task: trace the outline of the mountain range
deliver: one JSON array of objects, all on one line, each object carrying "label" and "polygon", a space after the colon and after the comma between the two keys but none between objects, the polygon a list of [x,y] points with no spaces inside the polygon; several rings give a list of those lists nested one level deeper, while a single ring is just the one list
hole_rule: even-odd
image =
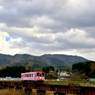
[{"label": "mountain range", "polygon": [[27,54],[16,54],[13,56],[4,54],[0,54],[0,66],[3,67],[6,65],[13,66],[18,65],[16,66],[20,65],[24,65],[22,66],[26,65],[30,66],[34,69],[36,68],[40,68],[51,65],[57,68],[64,68],[68,66],[72,66],[72,64],[80,62],[90,61],[89,60],[79,56],[66,55],[60,54],[46,54],[39,56],[35,56]]}]

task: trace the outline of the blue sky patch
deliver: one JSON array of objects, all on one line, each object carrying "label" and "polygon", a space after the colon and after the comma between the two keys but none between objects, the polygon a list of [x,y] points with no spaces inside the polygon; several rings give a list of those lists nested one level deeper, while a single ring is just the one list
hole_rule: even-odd
[{"label": "blue sky patch", "polygon": [[6,41],[10,41],[10,37],[6,37]]},{"label": "blue sky patch", "polygon": [[6,41],[10,41],[11,38],[14,39],[18,39],[19,37],[6,37]]},{"label": "blue sky patch", "polygon": [[20,38],[18,37],[12,37],[10,38],[16,39]]}]

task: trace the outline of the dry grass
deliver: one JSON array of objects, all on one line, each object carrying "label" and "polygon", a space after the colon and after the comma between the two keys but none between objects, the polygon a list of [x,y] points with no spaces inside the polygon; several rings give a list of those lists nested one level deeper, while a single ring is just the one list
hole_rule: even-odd
[{"label": "dry grass", "polygon": [[56,91],[46,91],[46,95],[54,95],[54,92]]},{"label": "dry grass", "polygon": [[[25,94],[24,90],[18,91],[14,90],[16,89],[11,90],[7,89],[3,89],[1,90],[0,91],[0,95],[25,95]],[[54,95],[54,91],[46,91],[46,94],[44,95]],[[32,89],[32,91],[31,95],[37,95],[36,90],[37,89]]]},{"label": "dry grass", "polygon": [[[18,91],[14,90],[2,89],[4,90],[0,90],[0,95],[25,95],[24,91],[22,90],[23,91]],[[44,95],[54,95],[54,92],[56,91],[46,91],[46,94]],[[37,89],[32,89],[32,91],[31,95],[37,95],[36,90]],[[68,95],[75,95],[73,94],[65,94]]]},{"label": "dry grass", "polygon": [[18,91],[14,90],[2,89],[4,90],[0,90],[0,95],[24,95],[26,94],[22,91]]}]

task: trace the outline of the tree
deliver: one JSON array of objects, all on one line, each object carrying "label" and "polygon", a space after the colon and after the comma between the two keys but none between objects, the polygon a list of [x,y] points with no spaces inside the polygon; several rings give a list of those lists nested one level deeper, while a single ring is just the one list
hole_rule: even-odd
[{"label": "tree", "polygon": [[42,72],[42,69],[38,68],[35,70],[38,71]]},{"label": "tree", "polygon": [[88,78],[85,73],[81,74],[80,73],[80,77],[83,81],[83,79],[88,79]]},{"label": "tree", "polygon": [[49,79],[56,79],[58,77],[54,74],[50,74],[46,77]]},{"label": "tree", "polygon": [[95,62],[93,61],[86,61],[88,62],[83,62],[75,64],[73,64],[72,69],[72,70],[76,69],[81,73],[79,74],[84,74],[85,72],[85,75],[92,78],[95,77]]},{"label": "tree", "polygon": [[10,67],[9,66],[9,65],[5,65],[4,68]]},{"label": "tree", "polygon": [[13,67],[8,67],[1,70],[0,71],[0,76],[4,77],[8,76],[15,77],[21,77],[21,73],[27,72],[26,68],[23,66],[11,66]]},{"label": "tree", "polygon": [[58,68],[56,71],[56,75],[58,72]]},{"label": "tree", "polygon": [[70,76],[70,77],[72,81],[77,81],[75,80],[80,81],[81,80],[80,75],[80,73],[78,72],[73,72],[75,73],[71,73]]},{"label": "tree", "polygon": [[43,67],[42,70],[43,71],[46,73],[49,73],[49,71],[54,71],[54,67],[52,66],[46,66],[48,67]]}]

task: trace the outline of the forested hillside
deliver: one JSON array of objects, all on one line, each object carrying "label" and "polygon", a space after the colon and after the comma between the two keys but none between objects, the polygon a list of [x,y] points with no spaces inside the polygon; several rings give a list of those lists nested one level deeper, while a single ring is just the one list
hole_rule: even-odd
[{"label": "forested hillside", "polygon": [[54,66],[56,68],[63,69],[61,68],[66,68],[67,66],[71,67],[73,63],[74,64],[75,63],[89,61],[86,59],[81,57],[68,55],[57,54],[51,55],[52,54],[47,54],[40,56],[35,56],[27,54],[17,54],[13,56],[10,55],[0,54],[0,67],[4,67],[6,65],[13,66],[17,65],[16,66],[20,65],[24,66],[25,65],[31,66],[33,68],[38,68],[36,67],[40,68],[47,65]]},{"label": "forested hillside", "polygon": [[87,76],[91,78],[95,78],[95,62],[93,61],[88,61],[86,62],[82,62],[75,64],[72,65],[72,70],[77,70],[82,74],[84,74],[85,72],[86,76]]},{"label": "forested hillside", "polygon": [[42,55],[42,57],[49,58],[55,58],[64,62],[65,64],[70,65],[74,64],[75,63],[88,61],[88,60],[82,57],[78,56],[67,55],[59,54],[51,54],[53,55],[49,54],[44,54],[46,55]]},{"label": "forested hillside", "polygon": [[11,66],[27,66],[32,68],[33,69],[41,68],[44,67],[49,66],[47,64],[43,63],[40,62],[36,60],[27,59],[23,60],[22,60],[8,65]]}]

